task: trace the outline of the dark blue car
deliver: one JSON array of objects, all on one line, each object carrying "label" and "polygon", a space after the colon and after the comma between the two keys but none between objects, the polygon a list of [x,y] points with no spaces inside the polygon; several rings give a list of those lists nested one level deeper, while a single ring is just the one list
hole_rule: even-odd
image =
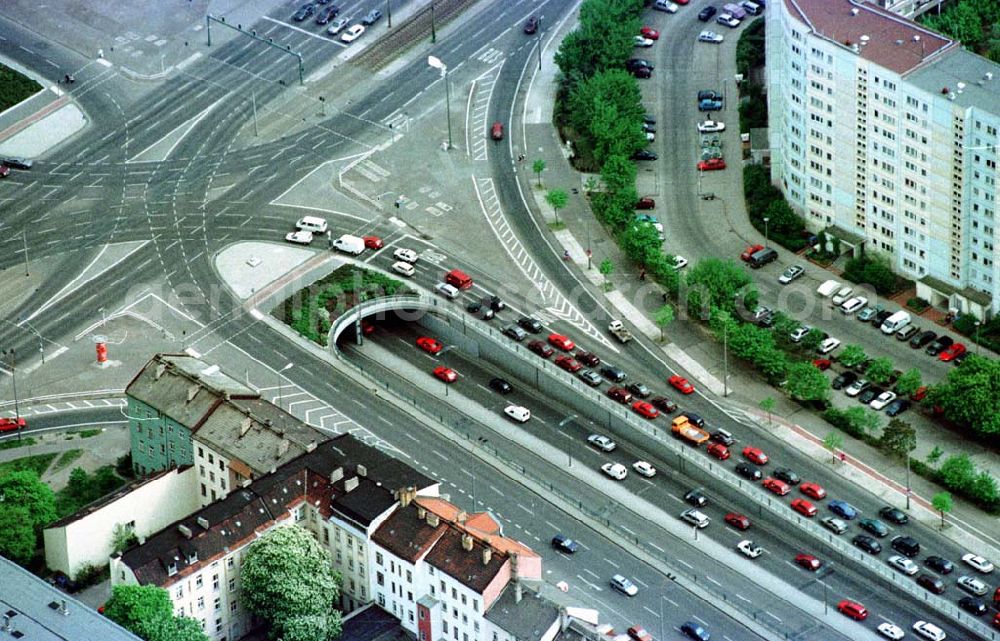
[{"label": "dark blue car", "polygon": [[569,554],[575,553],[579,548],[579,544],[575,541],[561,534],[556,534],[552,540],[552,544],[556,549]]},{"label": "dark blue car", "polygon": [[699,101],[698,109],[702,112],[714,111],[721,110],[723,106],[722,100],[704,99]]},{"label": "dark blue car", "polygon": [[681,627],[681,631],[690,638],[699,641],[710,641],[710,633],[697,623],[689,621],[684,623]]},{"label": "dark blue car", "polygon": [[853,506],[846,502],[841,500],[834,500],[829,502],[829,509],[837,515],[846,520],[852,520],[856,518],[858,513],[856,509]]}]

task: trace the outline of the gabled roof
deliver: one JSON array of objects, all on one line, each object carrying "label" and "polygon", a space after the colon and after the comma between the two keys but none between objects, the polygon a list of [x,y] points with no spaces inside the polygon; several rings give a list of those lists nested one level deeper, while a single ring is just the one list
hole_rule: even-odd
[{"label": "gabled roof", "polygon": [[396,556],[412,564],[417,562],[443,534],[449,527],[446,521],[439,520],[434,525],[419,517],[417,507],[412,504],[398,509],[385,520],[373,534],[372,541]]},{"label": "gabled roof", "polygon": [[847,47],[857,46],[860,57],[901,75],[912,70],[937,53],[958,46],[958,43],[925,28],[890,11],[881,8],[872,3],[849,0],[782,0],[790,14],[808,25],[816,35]]},{"label": "gabled roof", "polygon": [[223,373],[219,367],[186,354],[157,354],[143,368],[126,387],[126,395],[148,405],[191,430],[195,430],[220,401],[225,398],[244,397],[254,398],[259,396],[258,392]]},{"label": "gabled roof", "polygon": [[[455,527],[449,526],[438,539],[425,557],[426,562],[438,570],[447,574],[475,592],[482,594],[508,561],[509,555],[494,550],[490,545],[471,537],[471,549],[464,549],[463,538],[469,535]],[[483,554],[488,550],[489,555]]]}]

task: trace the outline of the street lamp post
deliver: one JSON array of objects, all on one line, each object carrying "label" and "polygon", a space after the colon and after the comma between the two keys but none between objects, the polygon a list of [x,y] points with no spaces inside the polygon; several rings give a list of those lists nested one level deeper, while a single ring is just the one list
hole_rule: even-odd
[{"label": "street lamp post", "polygon": [[14,399],[15,415],[15,424],[17,427],[18,441],[22,440],[22,431],[20,425],[19,403],[16,385],[16,354],[14,348],[12,348],[6,353],[10,358],[10,362],[12,381]]},{"label": "street lamp post", "polygon": [[431,23],[432,37],[431,42],[436,43],[435,15],[435,9],[434,0],[431,0],[430,6],[431,16]]},{"label": "street lamp post", "polygon": [[769,218],[764,216],[763,220],[765,227],[765,247],[767,247],[769,243],[769,239],[768,228]]},{"label": "street lamp post", "polygon": [[[476,489],[476,478],[475,467],[472,474],[472,494],[473,506],[472,511],[475,512],[477,508]],[[476,448],[481,445],[485,446],[489,441],[484,437],[478,437],[476,441],[473,445],[472,452],[473,456],[474,456]]]},{"label": "street lamp post", "polygon": [[542,43],[541,39],[542,29],[542,21],[544,18],[544,16],[538,16],[538,26],[536,30],[537,37],[538,59],[538,70],[541,70],[542,66]]},{"label": "street lamp post", "polygon": [[282,381],[283,377],[283,373],[293,367],[293,363],[289,362],[282,369],[277,372],[278,379],[279,399],[279,408],[283,406],[283,386]]},{"label": "street lamp post", "polygon": [[906,509],[909,510],[910,509],[911,497],[910,474],[910,456],[908,451],[905,455],[906,459]]},{"label": "street lamp post", "polygon": [[[561,428],[575,419],[578,418],[576,414],[568,416],[558,423],[557,427]],[[567,446],[567,452],[568,467],[572,467],[572,460],[571,453]]]},{"label": "street lamp post", "polygon": [[36,337],[38,341],[39,348],[39,352],[41,356],[41,361],[43,365],[45,362],[45,356],[43,344],[43,340],[41,335],[27,320],[22,318],[20,323],[26,326]]},{"label": "street lamp post", "polygon": [[448,67],[438,58],[434,56],[428,56],[427,61],[428,65],[441,71],[441,76],[444,80],[446,91],[446,106],[448,134],[448,144],[447,149],[450,150],[453,148],[452,139],[452,131],[450,113],[450,88],[448,80]]},{"label": "street lamp post", "polygon": [[728,324],[723,323],[724,337],[724,392],[723,396],[728,398]]},{"label": "street lamp post", "polygon": [[975,353],[978,357],[980,346],[980,337],[979,333],[982,322],[977,320],[975,323]]}]

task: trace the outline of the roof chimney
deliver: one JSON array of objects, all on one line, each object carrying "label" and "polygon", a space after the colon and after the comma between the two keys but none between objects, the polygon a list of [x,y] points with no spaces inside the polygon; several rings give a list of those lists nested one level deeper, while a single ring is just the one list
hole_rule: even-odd
[{"label": "roof chimney", "polygon": [[993,73],[991,72],[986,72],[984,76],[987,81],[988,79],[988,81],[993,79]]},{"label": "roof chimney", "polygon": [[359,483],[359,478],[356,476],[346,480],[344,486],[345,492],[350,492],[358,487]]},{"label": "roof chimney", "polygon": [[161,362],[157,364],[154,375],[154,380],[159,380],[165,372],[167,368],[166,364]]},{"label": "roof chimney", "polygon": [[66,599],[62,598],[64,599],[60,599],[59,612],[65,616],[69,615]]},{"label": "roof chimney", "polygon": [[277,457],[281,457],[285,455],[289,451],[290,447],[290,441],[285,437],[280,443],[278,448]]},{"label": "roof chimney", "polygon": [[963,93],[964,88],[966,87],[966,83],[962,82],[958,82],[957,85],[957,93],[959,94]]},{"label": "roof chimney", "polygon": [[850,12],[852,16],[857,16],[859,12],[859,9],[857,8],[852,8]]},{"label": "roof chimney", "polygon": [[474,542],[472,536],[468,534],[462,534],[462,546],[464,550],[468,551],[472,551]]},{"label": "roof chimney", "polygon": [[860,45],[863,47],[868,44],[870,40],[870,36],[867,35],[863,35],[859,37]]},{"label": "roof chimney", "polygon": [[177,525],[177,530],[187,539],[192,539],[192,532],[190,528],[182,524]]},{"label": "roof chimney", "polygon": [[200,516],[196,518],[198,525],[204,529],[207,530],[209,529],[210,525],[207,519],[203,517]]},{"label": "roof chimney", "polygon": [[344,477],[344,472],[343,467],[338,467],[332,471],[330,477],[330,482],[335,483],[340,480]]},{"label": "roof chimney", "polygon": [[359,476],[363,477],[367,477],[367,467],[361,464],[356,465],[356,474]]},{"label": "roof chimney", "polygon": [[492,556],[492,552],[491,548],[487,546],[483,548],[482,555],[483,566],[488,566],[491,560]]},{"label": "roof chimney", "polygon": [[200,386],[196,384],[192,384],[187,391],[187,402],[191,402],[200,390]]},{"label": "roof chimney", "polygon": [[426,513],[426,520],[428,525],[432,527],[437,527],[439,524],[439,518],[437,514],[430,512]]},{"label": "roof chimney", "polygon": [[455,522],[460,524],[465,523],[468,519],[468,513],[461,509],[456,515]]},{"label": "roof chimney", "polygon": [[425,520],[425,519],[427,515],[427,510],[423,507],[418,507],[417,510],[417,515],[419,520]]},{"label": "roof chimney", "polygon": [[245,436],[250,429],[252,425],[252,420],[249,411],[247,411],[244,416],[241,422],[240,429],[240,437]]}]

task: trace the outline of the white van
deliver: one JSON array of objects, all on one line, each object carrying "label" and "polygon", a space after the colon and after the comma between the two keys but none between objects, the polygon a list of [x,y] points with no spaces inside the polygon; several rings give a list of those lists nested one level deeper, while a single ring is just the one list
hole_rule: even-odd
[{"label": "white van", "polygon": [[408,277],[413,277],[415,270],[412,264],[402,261],[396,261],[391,267],[393,271],[401,275]]},{"label": "white van", "polygon": [[455,287],[447,283],[439,283],[435,286],[435,290],[440,294],[444,296],[449,299],[456,299],[459,295],[459,290]]},{"label": "white van", "polygon": [[326,233],[328,226],[327,221],[322,218],[309,216],[305,216],[296,223],[296,228],[305,231],[309,231],[315,234],[321,234]]},{"label": "white van", "polygon": [[365,250],[365,243],[363,238],[347,234],[344,234],[333,242],[333,247],[348,254],[359,255]]},{"label": "white van", "polygon": [[906,326],[911,322],[911,317],[909,313],[901,310],[894,313],[885,320],[881,326],[881,331],[886,334],[892,334],[900,330]]},{"label": "white van", "polygon": [[678,9],[678,5],[669,0],[656,0],[653,7],[655,10],[664,11],[671,13],[675,13]]},{"label": "white van", "polygon": [[817,294],[827,299],[840,289],[840,283],[835,280],[827,280],[817,288]]},{"label": "white van", "polygon": [[754,16],[759,15],[763,11],[760,5],[756,3],[749,0],[745,0],[739,4],[749,14]]}]

